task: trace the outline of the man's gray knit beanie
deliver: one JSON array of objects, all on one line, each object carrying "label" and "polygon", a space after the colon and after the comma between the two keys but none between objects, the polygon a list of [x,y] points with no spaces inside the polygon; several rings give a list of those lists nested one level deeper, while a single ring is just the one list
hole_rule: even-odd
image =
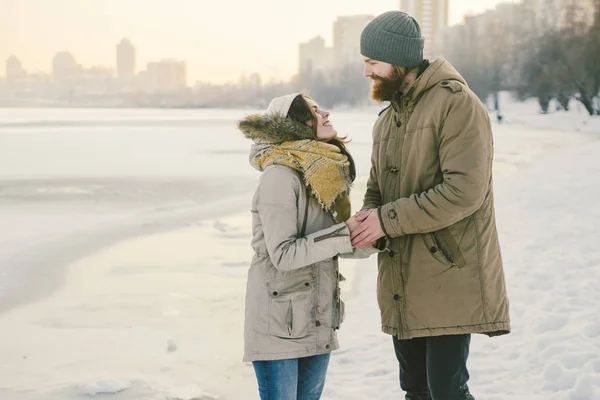
[{"label": "man's gray knit beanie", "polygon": [[421,34],[421,30],[419,25],[415,19],[406,13],[399,11],[389,11],[378,16],[367,25],[362,32],[360,41],[361,53],[362,55],[371,59],[403,67],[412,68],[419,66],[423,60],[424,39]]}]

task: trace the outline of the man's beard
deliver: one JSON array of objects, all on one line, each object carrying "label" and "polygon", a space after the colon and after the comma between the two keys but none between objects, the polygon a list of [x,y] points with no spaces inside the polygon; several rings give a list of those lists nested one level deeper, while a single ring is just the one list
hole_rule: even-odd
[{"label": "man's beard", "polygon": [[400,71],[396,67],[392,67],[392,74],[388,77],[382,77],[374,75],[371,79],[373,80],[371,91],[371,98],[378,102],[388,101],[392,100],[394,95],[400,90],[406,77],[406,72]]}]

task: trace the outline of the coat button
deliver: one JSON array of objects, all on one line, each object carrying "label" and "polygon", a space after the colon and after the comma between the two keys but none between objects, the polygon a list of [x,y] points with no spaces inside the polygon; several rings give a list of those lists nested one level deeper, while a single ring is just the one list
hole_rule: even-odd
[{"label": "coat button", "polygon": [[306,287],[309,287],[310,285],[309,281],[308,283],[307,281],[305,284]]},{"label": "coat button", "polygon": [[321,326],[321,325],[320,321],[316,321],[316,325],[317,327],[320,326]]},{"label": "coat button", "polygon": [[275,290],[272,294],[273,296],[277,296],[278,294],[277,290],[276,292]]},{"label": "coat button", "polygon": [[439,250],[435,247],[432,247],[431,246],[430,251],[432,254],[437,252]]},{"label": "coat button", "polygon": [[396,217],[396,213],[394,209],[389,209],[388,211],[388,215],[390,219],[395,219]]},{"label": "coat button", "polygon": [[393,257],[397,254],[395,252],[390,250],[389,252],[389,256],[392,257]]},{"label": "coat button", "polygon": [[326,349],[330,349],[330,345],[328,343],[325,347]]},{"label": "coat button", "polygon": [[397,121],[396,124],[397,127],[401,127],[402,123],[401,121]]},{"label": "coat button", "polygon": [[397,294],[396,293],[393,297],[395,301],[402,299],[400,298],[402,297]]}]

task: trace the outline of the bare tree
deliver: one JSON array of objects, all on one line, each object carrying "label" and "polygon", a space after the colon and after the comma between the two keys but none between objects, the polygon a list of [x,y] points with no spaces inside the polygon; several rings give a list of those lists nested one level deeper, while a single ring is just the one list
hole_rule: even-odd
[{"label": "bare tree", "polygon": [[550,102],[559,93],[560,73],[555,60],[556,40],[560,39],[556,33],[548,32],[540,38],[533,38],[526,46],[530,54],[528,59],[521,67],[521,84],[518,91],[519,98],[523,100],[527,98],[533,97],[537,98],[542,113],[548,113]]},{"label": "bare tree", "polygon": [[600,86],[600,27],[599,8],[600,0],[594,0],[596,4],[596,15],[595,22],[591,23],[588,9],[582,1],[570,0],[564,9],[555,11],[561,14],[550,16],[556,23],[554,27],[542,26],[537,36],[525,46],[530,55],[528,59],[521,67],[522,77],[522,82],[519,89],[520,98],[537,97],[543,112],[547,112],[550,99],[556,99],[564,110],[568,110],[570,100],[574,99],[582,103],[590,115],[596,115],[600,113],[598,106]]},{"label": "bare tree", "polygon": [[598,107],[600,87],[600,27],[598,15],[598,0],[595,1],[596,17],[590,27],[589,10],[581,6],[581,2],[571,0],[567,6],[565,14],[565,26],[555,37],[554,48],[551,50],[560,73],[560,84],[566,86],[575,94],[574,98],[584,106],[590,115],[600,115],[600,108]]}]

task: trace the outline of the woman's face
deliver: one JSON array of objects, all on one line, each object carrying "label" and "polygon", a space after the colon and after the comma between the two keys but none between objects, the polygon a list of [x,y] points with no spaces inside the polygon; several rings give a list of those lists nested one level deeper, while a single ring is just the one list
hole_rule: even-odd
[{"label": "woman's face", "polygon": [[[328,141],[336,137],[337,133],[329,120],[330,113],[326,111],[320,109],[317,103],[313,100],[309,98],[305,98],[308,105],[315,113],[317,118],[317,125],[316,129],[317,133],[317,140],[322,141]],[[310,120],[306,124],[312,127],[314,121]]]}]

